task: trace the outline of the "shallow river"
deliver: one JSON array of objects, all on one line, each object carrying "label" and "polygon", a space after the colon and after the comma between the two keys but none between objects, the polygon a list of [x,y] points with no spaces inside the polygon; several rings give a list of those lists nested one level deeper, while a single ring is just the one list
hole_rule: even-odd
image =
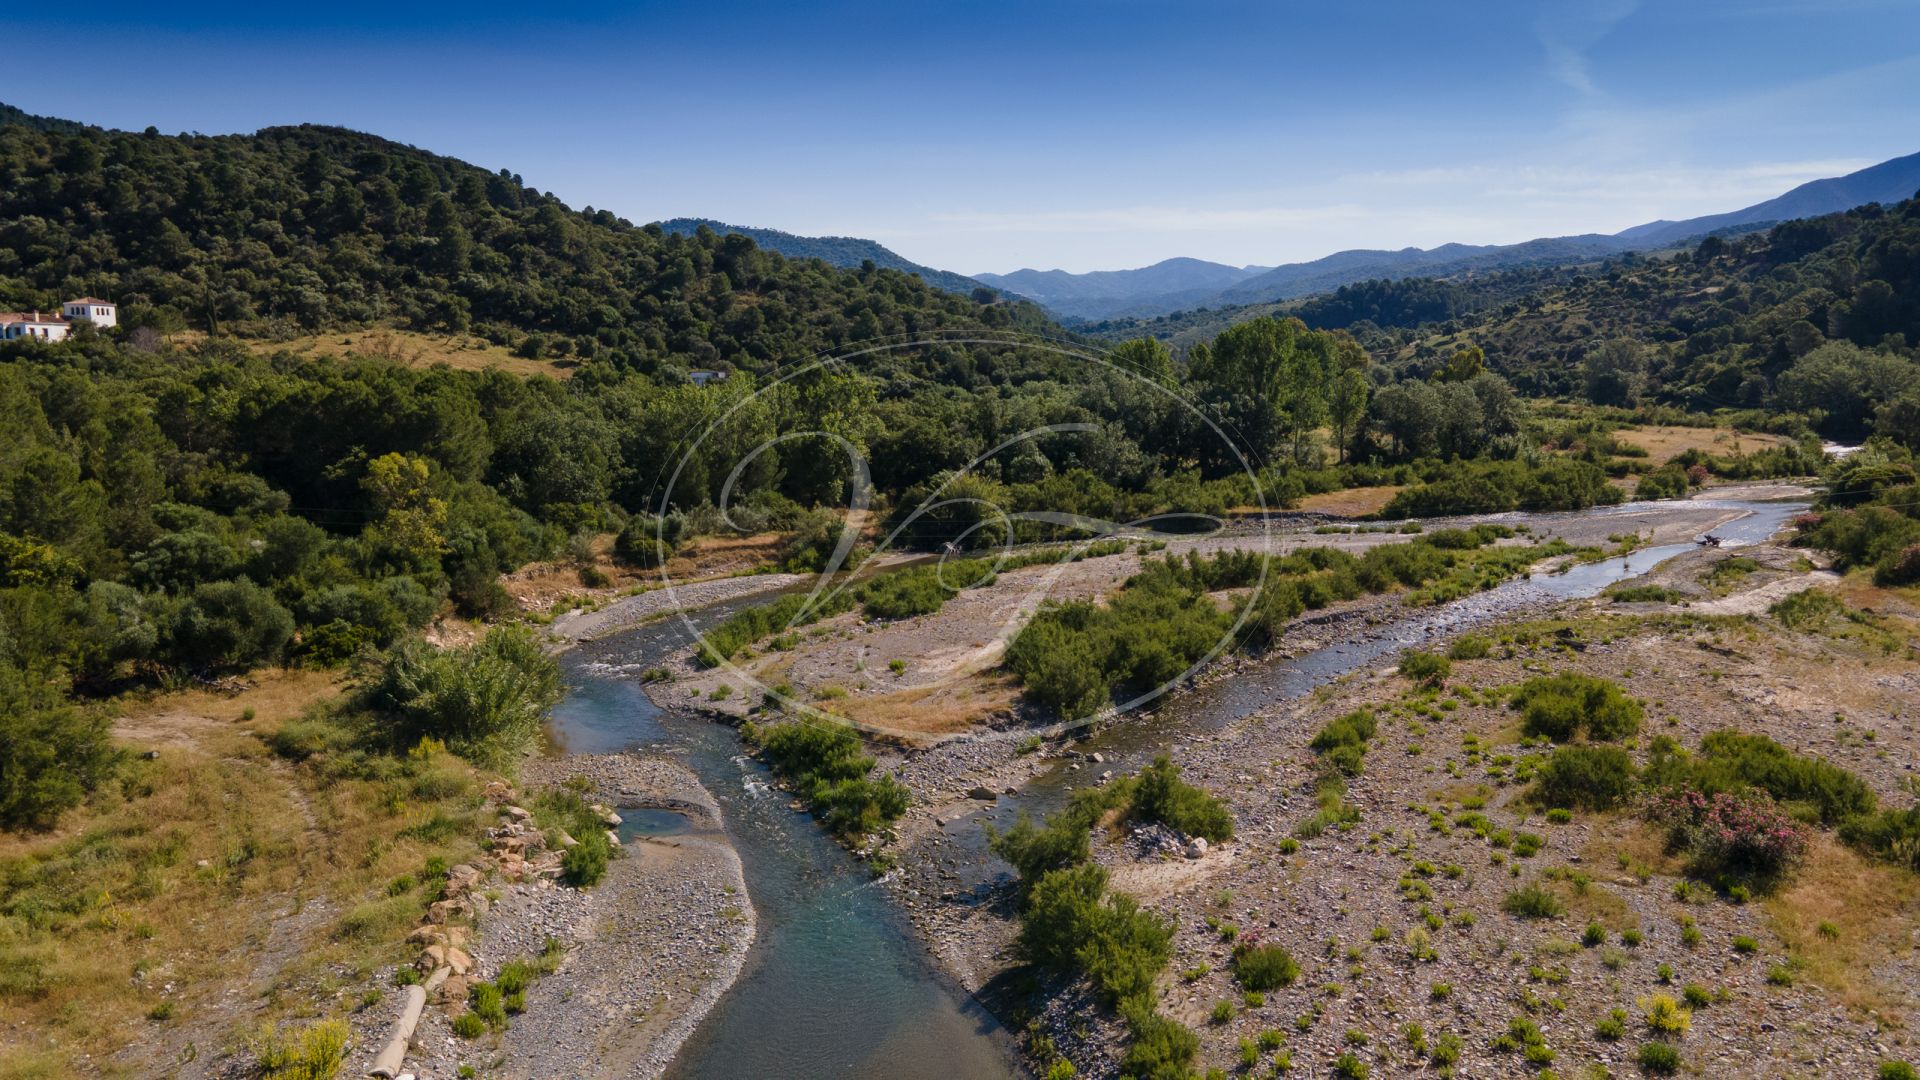
[{"label": "shallow river", "polygon": [[[681,756],[721,804],[730,837],[739,851],[758,922],[758,936],[739,980],[694,1033],[668,1074],[670,1080],[739,1080],[754,1077],[908,1080],[919,1077],[1010,1078],[1024,1075],[1010,1038],[999,1023],[934,966],[905,919],[867,870],[789,805],[788,796],[768,789],[766,770],[740,752],[737,734],[728,727],[661,709],[640,690],[639,674],[688,643],[687,629],[675,618],[577,647],[562,659],[571,692],[554,713],[554,729],[568,752],[587,753],[652,746]],[[629,830],[659,833],[685,827],[677,814],[622,810]],[[696,622],[703,627],[752,600],[703,611]]]},{"label": "shallow river", "polygon": [[[740,979],[688,1041],[669,1074],[670,1080],[735,1080],[742,1077],[996,1080],[1024,1075],[1008,1032],[932,964],[907,921],[865,869],[767,786],[766,770],[742,754],[732,729],[660,708],[640,689],[639,674],[687,644],[689,630],[675,617],[574,648],[563,658],[571,693],[555,711],[553,728],[567,752],[588,753],[646,746],[681,755],[721,804],[759,916],[759,935]],[[1475,596],[1419,612],[1357,640],[1335,642],[1290,659],[1272,661],[1177,697],[1151,715],[1113,724],[1077,746],[1085,752],[1099,751],[1116,773],[1134,769],[1189,734],[1210,732],[1414,645],[1557,600],[1589,596],[1693,547],[1680,543],[1580,566],[1565,574],[1516,580]],[[1000,872],[982,843],[982,819],[1008,823],[1023,808],[1039,816],[1059,806],[1072,786],[1091,778],[1062,764],[989,809],[946,826],[961,850],[975,853],[961,877],[981,887]],[[1729,547],[1759,542],[1778,530],[1802,503],[1694,501],[1691,506],[1747,510],[1749,515],[1715,530]],[[765,597],[714,606],[694,618],[703,627]],[[646,832],[677,828],[671,815],[637,817],[628,828]],[[1589,510],[1592,517],[1632,513],[1647,504]],[[1490,519],[1516,524],[1537,519],[1513,513]]]}]

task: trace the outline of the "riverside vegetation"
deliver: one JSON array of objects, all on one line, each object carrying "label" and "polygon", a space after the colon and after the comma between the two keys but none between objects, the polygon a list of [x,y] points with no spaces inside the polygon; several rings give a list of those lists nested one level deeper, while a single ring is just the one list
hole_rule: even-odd
[{"label": "riverside vegetation", "polygon": [[[1176,351],[1148,338],[1119,344],[1108,368],[1025,344],[1015,333],[1060,334],[1032,305],[936,291],[908,273],[783,259],[738,236],[674,234],[566,205],[513,177],[339,128],[297,127],[220,138],[109,131],[5,111],[0,129],[0,307],[44,309],[88,291],[117,298],[122,326],[57,342],[0,342],[0,996],[62,1045],[0,1045],[7,1067],[52,1076],[125,1047],[124,1025],[143,1016],[172,1053],[199,1052],[224,1037],[192,1016],[234,964],[251,904],[313,894],[340,908],[321,948],[286,961],[285,983],[319,993],[328,963],[370,978],[426,901],[425,882],[474,851],[485,817],[476,787],[532,751],[560,683],[500,579],[517,568],[559,560],[592,589],[596,543],[634,567],[657,569],[701,536],[778,532],[785,569],[817,570],[843,538],[851,475],[829,437],[868,457],[882,521],[914,548],[1080,540],[1069,526],[999,517],[1031,509],[1122,522],[1163,514],[1218,517],[1349,488],[1382,488],[1382,517],[1590,507],[1642,492],[1678,497],[1718,479],[1814,473],[1819,435],[1875,438],[1833,470],[1827,501],[1800,525],[1801,541],[1888,588],[1920,578],[1914,471],[1914,203],[1826,218],[1515,294],[1512,305],[1397,333],[1263,316]],[[1435,532],[1364,554],[1307,550],[1258,567],[1238,557],[1152,561],[1107,604],[1048,608],[1014,640],[1006,662],[1036,704],[1076,717],[1187,669],[1244,614],[1243,647],[1260,651],[1303,609],[1397,589],[1416,605],[1466,595],[1557,551],[1481,529]],[[1682,771],[1703,801],[1672,805],[1666,820],[1722,888],[1753,887],[1794,851],[1711,839],[1746,822],[1786,828],[1754,791],[1793,810],[1837,786],[1762,749],[1672,755],[1640,767],[1583,744],[1541,766],[1541,798],[1568,810],[1623,804],[1661,769]],[[1165,963],[1159,917],[1111,890],[1070,844],[1047,903],[1102,945],[1034,944],[1035,955],[1098,980],[1132,1027],[1137,1070],[1184,1070],[1189,1038],[1141,992]],[[784,721],[749,733],[773,766],[843,836],[874,833],[906,804],[851,731]],[[314,360],[286,347],[294,338],[374,331],[486,343],[527,363],[513,370],[416,366],[390,354]],[[877,578],[829,600],[881,620],[929,616],[960,589],[990,585],[994,563],[969,557]],[[1657,463],[1617,436],[1634,423],[1712,422],[1674,407],[1728,407],[1720,417],[1793,437],[1752,455],[1694,449]],[[1128,802],[1096,808],[1206,836],[1232,826],[1167,767],[1120,786]],[[1820,824],[1877,857],[1912,865],[1920,823],[1875,799],[1820,811]],[[1319,830],[1351,828],[1368,741],[1357,719],[1331,743],[1314,786]],[[716,659],[779,636],[821,611],[783,599],[713,637]],[[926,343],[779,381],[795,360],[896,335]],[[257,1040],[265,1061],[329,1057],[333,1028]],[[1816,599],[1789,599],[1777,619],[1883,632]],[[657,480],[682,459],[681,437],[726,416],[669,492]],[[1541,692],[1543,724],[1588,700],[1566,686]],[[1058,428],[962,474],[981,452],[1041,427]],[[1250,950],[1240,966],[1266,984],[1288,965]],[[730,471],[753,447],[800,432],[751,462],[718,508]],[[568,870],[588,882],[604,853],[594,840]],[[147,976],[169,954],[181,1006]],[[133,979],[88,962],[116,950],[130,956]],[[473,633],[468,646],[425,644],[434,627]],[[1238,433],[1250,474],[1205,421]],[[297,1013],[278,999],[249,1020]],[[694,386],[695,367],[730,376]]]}]

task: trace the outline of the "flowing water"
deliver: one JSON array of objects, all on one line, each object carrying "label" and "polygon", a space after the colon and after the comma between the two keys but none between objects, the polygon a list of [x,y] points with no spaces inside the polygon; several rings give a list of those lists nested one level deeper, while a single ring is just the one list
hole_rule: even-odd
[{"label": "flowing water", "polygon": [[[562,659],[571,693],[554,712],[553,729],[567,752],[589,753],[636,747],[659,749],[683,759],[720,802],[730,838],[739,852],[758,920],[758,935],[740,979],[690,1037],[668,1074],[670,1080],[737,1080],[754,1077],[902,1080],[917,1077],[1013,1078],[1024,1075],[1011,1039],[997,1021],[935,968],[903,916],[865,868],[789,805],[789,796],[770,789],[764,768],[740,752],[737,734],[728,727],[661,709],[640,690],[639,674],[686,644],[689,632],[676,618],[573,649]],[[625,834],[665,835],[688,828],[687,818],[667,810],[621,810]],[[695,622],[703,626],[764,597],[723,605],[701,613]]]},{"label": "flowing water", "polygon": [[[691,631],[675,617],[576,647],[563,660],[571,693],[554,712],[553,731],[566,751],[586,754],[641,746],[681,756],[720,802],[759,916],[759,934],[740,979],[688,1041],[668,1074],[671,1080],[728,1080],[757,1077],[911,1080],[920,1077],[1009,1078],[1025,1075],[1007,1031],[932,965],[911,927],[866,870],[770,787],[764,769],[740,751],[736,734],[727,727],[658,707],[640,688],[639,674],[688,644]],[[1582,565],[1564,574],[1511,581],[1487,592],[1416,613],[1361,639],[1334,642],[1292,658],[1261,664],[1171,700],[1154,714],[1110,725],[1078,747],[1100,753],[1114,771],[1134,769],[1187,736],[1207,733],[1414,645],[1558,600],[1589,596],[1694,546],[1679,543]],[[1060,806],[1073,784],[1091,779],[1060,764],[998,804],[945,826],[961,849],[975,854],[959,872],[981,889],[1003,872],[983,849],[981,820],[1008,823],[1021,808],[1040,815]],[[1800,503],[1695,501],[1691,505],[1748,511],[1746,516],[1713,531],[1728,547],[1760,542],[1780,528]],[[685,818],[667,811],[623,811],[629,835],[685,829]],[[765,596],[715,605],[692,619],[701,629]],[[1646,503],[1587,511],[1596,517],[1645,510]],[[1541,519],[1515,513],[1490,519],[1517,524]]]}]

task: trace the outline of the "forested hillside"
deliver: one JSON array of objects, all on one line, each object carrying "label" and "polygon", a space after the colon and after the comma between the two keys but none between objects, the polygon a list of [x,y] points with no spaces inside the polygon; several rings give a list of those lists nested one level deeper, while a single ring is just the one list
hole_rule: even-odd
[{"label": "forested hillside", "polygon": [[300,125],[235,136],[173,136],[58,127],[52,120],[0,126],[0,304],[45,310],[71,295],[103,295],[122,304],[125,324],[273,337],[321,328],[388,321],[415,328],[467,330],[530,355],[572,355],[648,371],[664,365],[758,369],[854,341],[938,327],[1042,326],[1045,319],[1028,304],[981,304],[931,288],[909,274],[879,270],[853,273],[760,250],[743,237],[681,236],[631,224],[604,210],[573,210],[506,171],[491,173],[459,161],[344,129]]},{"label": "forested hillside", "polygon": [[[1920,200],[1889,207],[1875,206],[1781,225],[1768,232],[1729,240],[1710,238],[1689,254],[1666,261],[1620,260],[1594,275],[1533,291],[1522,299],[1410,335],[1382,352],[1420,368],[1431,368],[1467,340],[1485,349],[1491,363],[1526,393],[1583,395],[1606,405],[1658,401],[1697,410],[1763,408],[1808,413],[1832,435],[1858,437],[1874,426],[1878,409],[1920,389],[1915,360],[1920,342]],[[1889,433],[1911,442],[1916,433],[1908,416],[1920,406],[1911,400],[1886,418]]]},{"label": "forested hillside", "polygon": [[840,236],[815,237],[798,235],[775,229],[745,227],[703,218],[674,218],[657,223],[668,233],[694,235],[704,228],[720,235],[739,234],[753,240],[758,247],[796,259],[818,259],[836,267],[857,268],[871,262],[876,268],[897,270],[912,274],[941,290],[971,297],[979,290],[985,289],[996,299],[1019,299],[971,277],[914,263],[873,240]]},{"label": "forested hillside", "polygon": [[1202,308],[1149,318],[1111,320],[1079,326],[1076,330],[1096,339],[1116,341],[1148,335],[1181,347],[1208,340],[1236,323],[1267,316],[1293,316],[1318,329],[1343,329],[1369,344],[1376,343],[1381,329],[1411,328],[1454,319],[1520,298],[1547,286],[1577,280],[1603,264],[1596,263],[1585,266],[1556,266],[1469,273],[1447,278],[1423,277],[1381,278],[1351,283],[1314,296],[1269,303]]}]

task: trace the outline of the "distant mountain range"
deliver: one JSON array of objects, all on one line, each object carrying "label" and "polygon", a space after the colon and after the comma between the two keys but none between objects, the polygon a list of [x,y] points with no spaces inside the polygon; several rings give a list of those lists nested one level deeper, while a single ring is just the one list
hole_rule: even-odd
[{"label": "distant mountain range", "polygon": [[1203,304],[1224,292],[1275,270],[1270,266],[1236,267],[1192,258],[1176,257],[1139,269],[1091,272],[1075,274],[1060,270],[1043,271],[1024,269],[1008,274],[980,274],[976,279],[1035,301],[1059,314],[1087,318],[1105,318],[1107,313],[1124,311],[1144,297],[1153,297],[1157,303],[1176,305],[1166,311]]},{"label": "distant mountain range", "polygon": [[1236,267],[1187,258],[1170,259],[1141,269],[1079,273],[1025,269],[1006,274],[978,274],[976,279],[1034,300],[1063,318],[1093,321],[1116,318],[1143,318],[1198,308],[1266,303],[1323,293],[1359,281],[1420,276],[1445,277],[1468,272],[1577,264],[1631,251],[1654,251],[1711,234],[1753,231],[1782,221],[1842,211],[1869,203],[1896,203],[1920,191],[1920,152],[1839,177],[1808,182],[1780,196],[1736,211],[1678,221],[1655,221],[1612,234],[1589,234],[1538,239],[1510,245],[1447,244],[1432,249],[1346,250],[1313,261],[1269,267]]},{"label": "distant mountain range", "polygon": [[[957,273],[930,268],[906,259],[875,241],[850,237],[807,237],[772,229],[737,226],[705,218],[675,218],[658,223],[666,232],[692,236],[703,225],[720,235],[739,234],[753,240],[758,247],[792,258],[818,258],[835,267],[856,268],[870,260],[878,267],[916,274],[930,286],[966,296],[983,287],[1000,294],[1003,290]],[[1010,298],[1015,298],[1011,290],[1004,290]]]}]

